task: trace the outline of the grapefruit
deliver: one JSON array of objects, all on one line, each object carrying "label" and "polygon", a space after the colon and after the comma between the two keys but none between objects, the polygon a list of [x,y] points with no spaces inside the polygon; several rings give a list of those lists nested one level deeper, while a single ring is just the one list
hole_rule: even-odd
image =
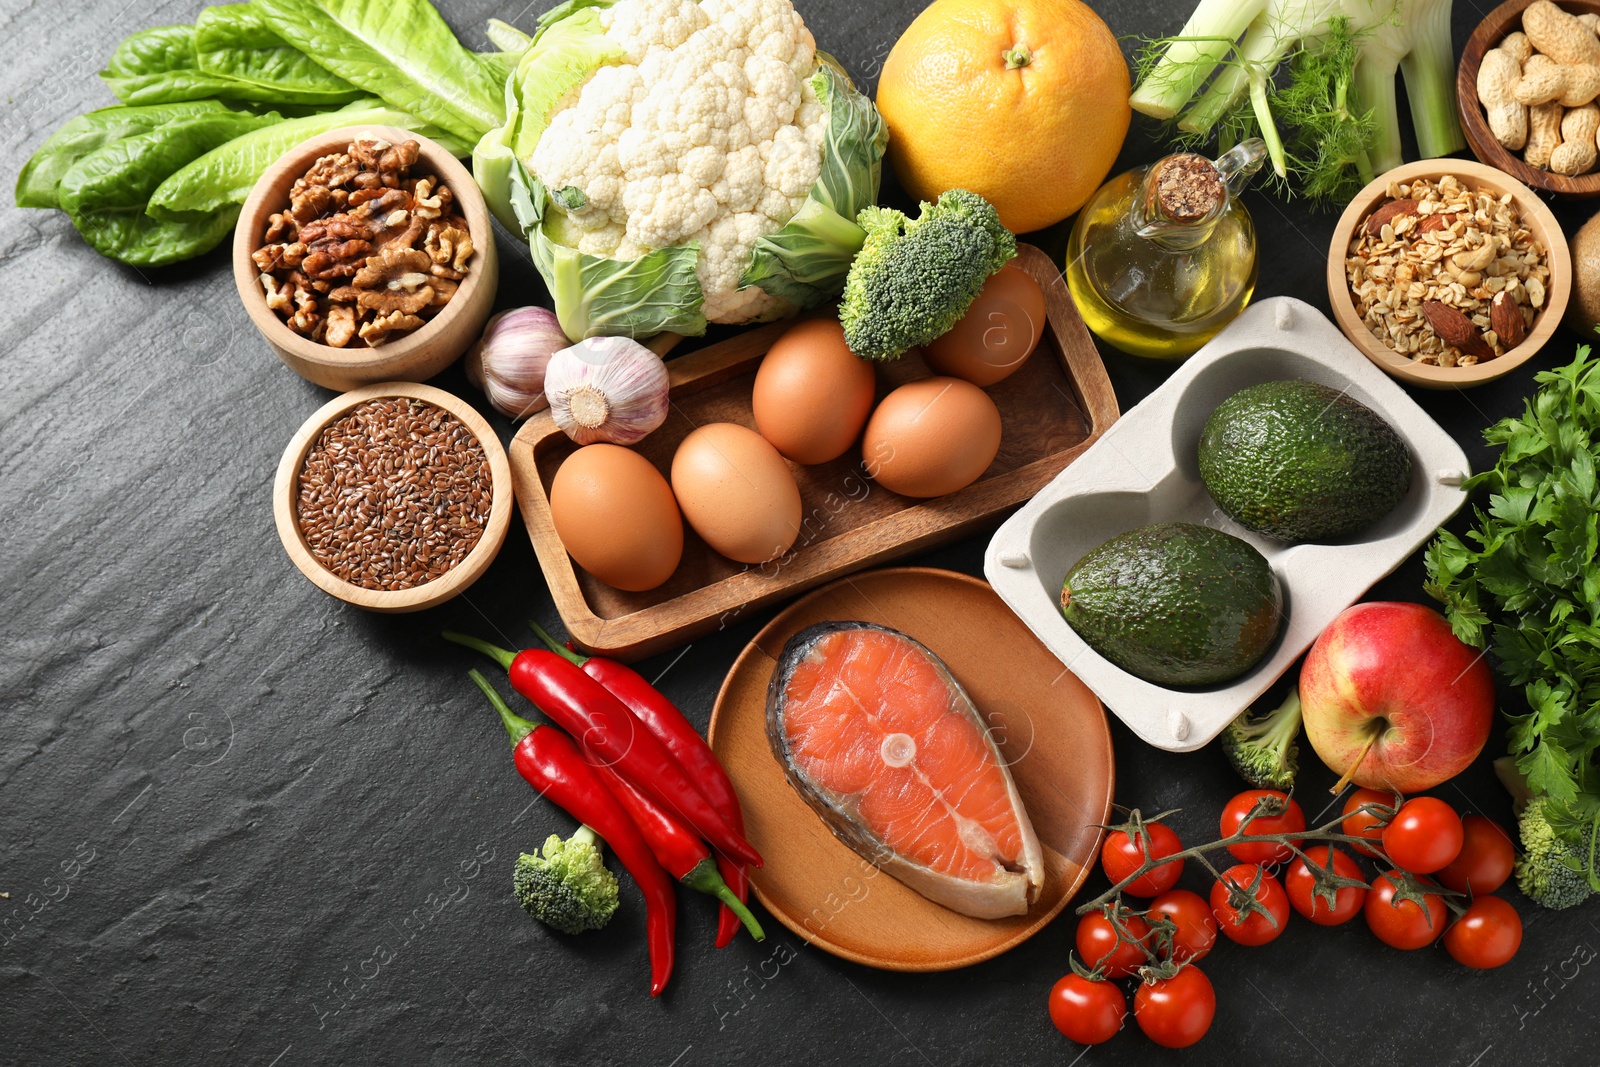
[{"label": "grapefruit", "polygon": [[1110,28],[1080,0],[936,0],[919,15],[891,50],[881,74],[876,103],[890,129],[889,158],[904,188],[918,199],[931,201],[950,188],[966,188],[993,202],[1005,227],[1019,234],[1047,227],[1075,213],[1104,180],[1119,152],[1131,120],[1129,70]]}]

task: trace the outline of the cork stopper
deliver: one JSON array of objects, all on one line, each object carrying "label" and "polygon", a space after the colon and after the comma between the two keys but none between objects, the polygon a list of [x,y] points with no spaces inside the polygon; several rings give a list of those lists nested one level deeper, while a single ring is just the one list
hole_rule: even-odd
[{"label": "cork stopper", "polygon": [[1209,160],[1199,155],[1187,153],[1170,156],[1162,162],[1156,178],[1156,205],[1161,214],[1174,222],[1185,223],[1196,222],[1206,218],[1226,200],[1227,192],[1216,166]]}]

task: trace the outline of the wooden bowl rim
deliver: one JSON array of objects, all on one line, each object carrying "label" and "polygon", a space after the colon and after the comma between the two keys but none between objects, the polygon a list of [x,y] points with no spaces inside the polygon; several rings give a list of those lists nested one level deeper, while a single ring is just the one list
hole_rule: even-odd
[{"label": "wooden bowl rim", "polygon": [[[1530,187],[1572,199],[1585,199],[1600,196],[1600,169],[1574,178],[1531,167],[1495,140],[1477,94],[1476,81],[1483,56],[1509,33],[1514,20],[1536,0],[1505,0],[1478,23],[1464,47],[1457,79],[1457,111],[1470,149],[1479,161],[1503,171]],[[1600,0],[1555,0],[1557,6],[1571,13],[1600,13]]]},{"label": "wooden bowl rim", "polygon": [[[1374,179],[1351,200],[1333,229],[1326,274],[1330,303],[1337,323],[1346,337],[1374,363],[1397,379],[1432,388],[1471,387],[1507,375],[1537,354],[1559,329],[1571,294],[1572,270],[1566,237],[1553,213],[1533,191],[1510,174],[1484,163],[1447,157],[1404,164]],[[1344,269],[1351,234],[1385,195],[1389,183],[1451,175],[1476,183],[1502,194],[1510,192],[1524,222],[1537,229],[1545,245],[1551,273],[1545,304],[1523,343],[1497,358],[1465,368],[1443,368],[1412,361],[1379,342],[1357,316]]]},{"label": "wooden bowl rim", "polygon": [[[383,364],[399,366],[429,347],[462,316],[468,314],[470,298],[485,278],[486,247],[493,249],[494,233],[487,206],[472,175],[449,151],[425,136],[393,126],[367,124],[342,127],[306,139],[280,156],[258,179],[244,203],[234,234],[233,262],[236,287],[251,321],[273,346],[306,363],[342,371],[357,371]],[[262,235],[266,216],[287,206],[287,185],[282,199],[270,195],[286,175],[302,175],[316,159],[365,136],[396,142],[413,139],[419,146],[419,158],[449,186],[468,225],[475,249],[466,276],[442,312],[402,339],[378,347],[338,348],[310,340],[290,329],[277,313],[268,308],[252,256],[263,244]]]},{"label": "wooden bowl rim", "polygon": [[[890,971],[921,973],[955,970],[990,960],[1019,946],[1050,925],[1076,897],[1091,874],[1098,869],[1098,858],[1105,834],[1101,830],[1074,880],[1067,884],[1058,899],[1010,937],[963,956],[938,960],[909,961],[859,952],[806,929],[784,908],[778,907],[753,877],[750,888],[770,914],[797,936],[835,956],[862,965]],[[707,728],[707,744],[713,744],[718,722],[734,679],[749,667],[747,662],[757,655],[772,659],[762,645],[787,624],[792,616],[806,609],[812,602],[834,594],[838,587],[881,578],[918,577],[939,581],[952,580],[983,589],[998,598],[991,585],[983,578],[942,568],[914,565],[878,567],[840,577],[804,594],[785,607],[746,642],[718,689]],[[1113,810],[1117,776],[1115,747],[1104,702],[1085,685],[1086,692],[1100,710],[1107,779],[1101,825],[1108,823]],[[836,840],[837,847],[850,851],[848,846]],[[1007,606],[1005,612],[1015,617]]]},{"label": "wooden bowl rim", "polygon": [[[508,531],[514,504],[510,465],[505,449],[487,420],[466,401],[442,389],[415,382],[395,381],[370,384],[345,392],[322,405],[297,430],[280,459],[273,485],[273,506],[276,529],[286,551],[300,572],[331,596],[360,607],[381,612],[406,612],[432,607],[456,595],[476,581],[495,559]],[[311,554],[295,516],[294,500],[297,475],[316,437],[332,421],[367,400],[404,396],[436,405],[460,419],[477,438],[489,461],[491,477],[490,515],[478,543],[458,565],[432,581],[404,590],[371,590],[343,580],[324,568]]]}]

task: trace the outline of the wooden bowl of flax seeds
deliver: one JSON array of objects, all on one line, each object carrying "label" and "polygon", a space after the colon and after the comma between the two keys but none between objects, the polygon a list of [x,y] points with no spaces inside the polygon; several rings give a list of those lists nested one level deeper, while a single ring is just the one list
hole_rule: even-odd
[{"label": "wooden bowl of flax seeds", "polygon": [[325,592],[356,606],[379,612],[411,612],[435,606],[465,590],[489,567],[505,539],[513,507],[511,475],[505,451],[487,421],[468,403],[441,389],[410,382],[385,382],[362,387],[335,398],[311,416],[291,440],[277,470],[273,492],[276,527],[289,556],[302,573]]}]

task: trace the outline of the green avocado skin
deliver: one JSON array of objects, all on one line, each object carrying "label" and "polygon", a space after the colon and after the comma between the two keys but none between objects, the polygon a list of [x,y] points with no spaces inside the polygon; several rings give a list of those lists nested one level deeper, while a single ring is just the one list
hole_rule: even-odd
[{"label": "green avocado skin", "polygon": [[1203,428],[1198,447],[1199,472],[1211,496],[1226,514],[1247,528],[1290,543],[1339,540],[1360,533],[1388,514],[1404,497],[1411,483],[1412,461],[1404,441],[1382,417],[1351,397],[1325,385],[1304,381],[1274,381],[1247,388],[1228,398],[1213,411]]},{"label": "green avocado skin", "polygon": [[1228,681],[1248,671],[1275,641],[1282,618],[1282,593],[1279,581],[1264,557],[1250,544],[1222,531],[1191,523],[1164,523],[1141,527],[1113,537],[1085,555],[1066,577],[1060,602],[1066,620],[1091,647],[1119,667],[1147,681],[1168,686],[1202,686]]}]

